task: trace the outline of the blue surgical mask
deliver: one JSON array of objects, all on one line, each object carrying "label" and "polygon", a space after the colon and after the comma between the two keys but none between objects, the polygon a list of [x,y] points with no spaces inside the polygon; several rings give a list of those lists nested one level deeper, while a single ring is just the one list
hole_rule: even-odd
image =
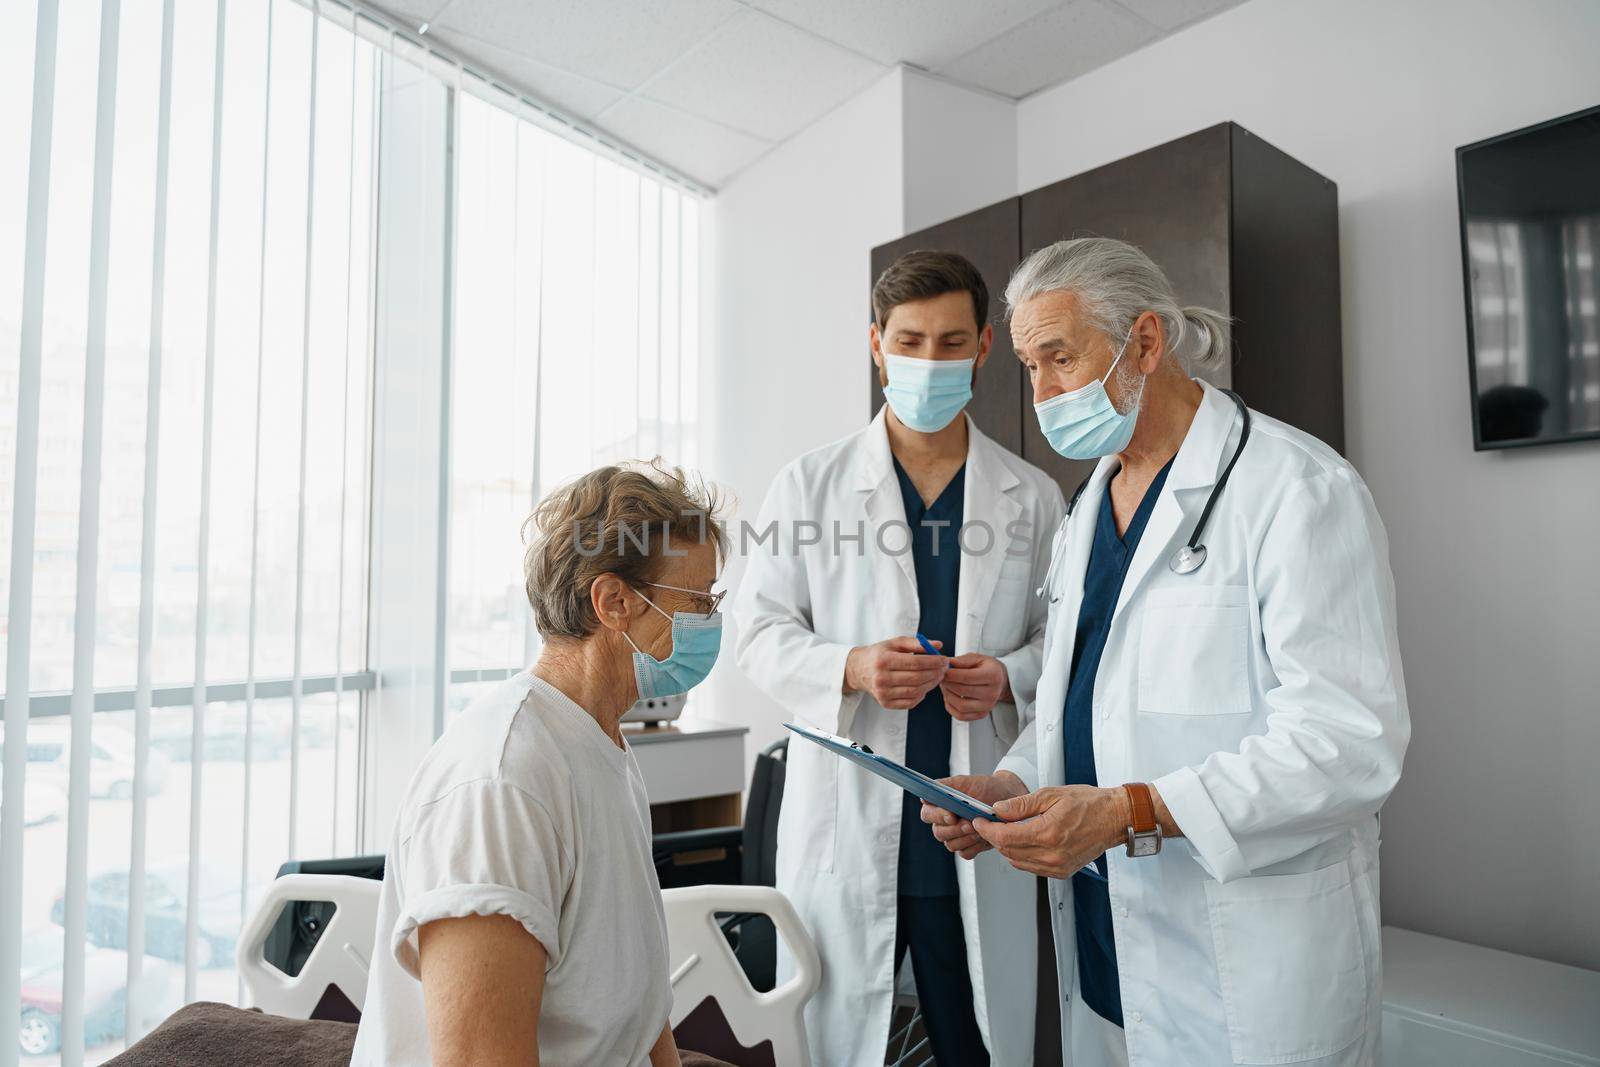
[{"label": "blue surgical mask", "polygon": [[975,359],[955,360],[928,360],[884,353],[884,363],[887,379],[884,394],[896,417],[909,428],[924,433],[932,433],[942,429],[957,417],[972,398],[972,384]]},{"label": "blue surgical mask", "polygon": [[1105,388],[1105,383],[1120,361],[1131,339],[1132,328],[1105,376],[1079,389],[1050,398],[1034,405],[1040,428],[1052,448],[1066,458],[1077,460],[1094,459],[1122,451],[1133,436],[1145,377],[1140,375],[1139,394],[1125,414],[1117,412]]},{"label": "blue surgical mask", "polygon": [[656,611],[671,620],[672,652],[666,660],[658,660],[642,651],[624,631],[623,635],[634,649],[633,662],[639,700],[685,693],[706,678],[718,658],[722,629],[722,616],[720,612],[705,613],[675,612],[670,616],[641,592],[641,597]]}]

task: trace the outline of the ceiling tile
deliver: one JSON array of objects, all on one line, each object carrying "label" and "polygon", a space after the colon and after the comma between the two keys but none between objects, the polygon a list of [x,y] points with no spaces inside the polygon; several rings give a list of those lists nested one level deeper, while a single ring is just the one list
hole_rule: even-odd
[{"label": "ceiling tile", "polygon": [[938,69],[940,74],[1016,98],[1078,76],[1130,52],[1157,38],[1158,32],[1131,13],[1104,0],[1073,0],[1065,5],[1035,17]]},{"label": "ceiling tile", "polygon": [[435,18],[436,28],[464,34],[560,69],[624,89],[635,88],[743,8],[733,0],[456,0]]},{"label": "ceiling tile", "polygon": [[886,73],[886,67],[760,13],[751,10],[728,22],[704,43],[668,68],[640,91],[639,95],[771,141],[788,137]]},{"label": "ceiling tile", "polygon": [[931,70],[962,55],[979,44],[1044,11],[1059,5],[1062,0],[877,0],[865,4],[857,0],[748,0],[751,6],[888,65],[907,63]]},{"label": "ceiling tile", "polygon": [[700,118],[640,98],[628,97],[608,109],[598,124],[647,155],[711,186],[716,186],[763,154],[770,146],[767,142]]},{"label": "ceiling tile", "polygon": [[470,57],[490,73],[502,76],[508,87],[523,91],[536,100],[547,103],[571,116],[587,120],[624,96],[622,90],[563,70],[471,37],[441,29],[428,34],[462,55]]},{"label": "ceiling tile", "polygon": [[1163,30],[1171,30],[1220,12],[1236,5],[1243,0],[1116,0],[1123,6]]}]

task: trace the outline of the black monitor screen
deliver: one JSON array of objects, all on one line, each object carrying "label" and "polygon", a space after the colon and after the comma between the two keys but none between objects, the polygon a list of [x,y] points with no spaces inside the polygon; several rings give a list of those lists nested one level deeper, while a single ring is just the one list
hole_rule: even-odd
[{"label": "black monitor screen", "polygon": [[1594,109],[1457,149],[1474,407],[1475,443],[1479,449],[1600,437],[1600,108]]}]

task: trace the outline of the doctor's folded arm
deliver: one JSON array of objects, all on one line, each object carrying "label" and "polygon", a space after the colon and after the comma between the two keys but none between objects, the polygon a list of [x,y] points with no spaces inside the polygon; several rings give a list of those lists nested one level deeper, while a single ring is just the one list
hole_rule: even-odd
[{"label": "doctor's folded arm", "polygon": [[[1029,717],[1044,652],[1046,605],[1032,594],[1048,571],[1050,540],[1064,513],[1062,494],[1050,477],[987,438],[964,411],[990,351],[989,292],[979,272],[962,256],[916,251],[893,263],[875,282],[870,343],[887,403],[867,428],[793,460],[777,477],[756,523],[773,537],[752,551],[733,603],[738,665],[799,723],[848,738],[931,777],[986,775],[1032,726]],[[908,962],[932,1055],[942,1064],[1027,1063],[1033,1054],[1036,879],[994,854],[959,863],[922,822],[920,803],[883,778],[860,772],[817,745],[791,744],[778,832],[777,887],[790,898],[818,946],[822,983],[805,1011],[812,1062],[829,1067],[882,1065],[901,966]]]},{"label": "doctor's folded arm", "polygon": [[997,853],[1016,869],[1047,877],[1062,1008],[1063,1062],[1079,1067],[1111,1064],[1376,1063],[1380,1029],[1379,810],[1396,784],[1410,733],[1385,532],[1367,488],[1348,463],[1318,439],[1246,408],[1236,396],[1189,377],[1182,360],[1217,361],[1228,351],[1227,320],[1207,309],[1179,307],[1165,276],[1140,250],[1121,242],[1095,238],[1060,242],[1034,253],[1015,271],[1006,293],[1014,346],[1031,379],[1041,431],[1061,455],[1099,462],[1070,502],[1039,597],[1049,605],[1035,715],[992,775],[953,776],[949,783],[992,804],[998,819],[969,821],[925,804],[920,814],[950,851],[978,864]]}]

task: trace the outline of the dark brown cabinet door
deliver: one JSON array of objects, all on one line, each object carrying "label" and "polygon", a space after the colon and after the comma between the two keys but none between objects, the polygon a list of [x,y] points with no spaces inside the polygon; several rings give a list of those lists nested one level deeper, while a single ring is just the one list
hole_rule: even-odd
[{"label": "dark brown cabinet door", "polygon": [[[1022,245],[1028,253],[1063,239],[1098,235],[1128,241],[1145,251],[1167,273],[1181,304],[1207,306],[1228,313],[1230,308],[1229,159],[1229,126],[1222,124],[1022,195]],[[1051,474],[1068,496],[1093,469],[1094,461],[1069,461],[1055,453],[1039,431],[1028,391],[1022,434],[1022,456]],[[1215,384],[1230,385],[1228,369],[1190,369]]]},{"label": "dark brown cabinet door", "polygon": [[1233,386],[1253,408],[1306,431],[1343,454],[1344,430],[1337,191],[1333,182],[1237,125],[1232,137],[1232,216],[1231,227],[1234,334]]},{"label": "dark brown cabinet door", "polygon": [[[1252,408],[1301,428],[1340,451],[1344,450],[1337,191],[1331,181],[1229,121],[913,234],[873,250],[873,278],[897,256],[917,248],[946,248],[971,257],[991,287],[995,343],[990,362],[980,374],[971,413],[986,433],[1052,475],[1069,496],[1095,465],[1058,457],[1038,429],[1030,384],[1012,349],[1001,296],[1011,273],[1027,253],[1062,239],[1097,235],[1125,240],[1144,250],[1166,273],[1181,304],[1211,307],[1233,318],[1233,352],[1225,366],[1187,368],[1212,384],[1236,389]],[[883,401],[874,371],[872,391],[874,413]]]},{"label": "dark brown cabinet door", "polygon": [[[990,322],[994,328],[994,343],[985,366],[978,373],[969,413],[982,431],[1013,452],[1021,451],[1020,390],[1025,379],[1015,355],[1004,319],[1003,289],[1019,259],[1019,203],[1015,197],[926,229],[874,249],[871,258],[872,282],[897,258],[911,251],[927,249],[960,253],[975,264],[990,289]],[[883,403],[882,390],[869,353],[867,371],[871,376],[872,411],[875,415]]]}]

